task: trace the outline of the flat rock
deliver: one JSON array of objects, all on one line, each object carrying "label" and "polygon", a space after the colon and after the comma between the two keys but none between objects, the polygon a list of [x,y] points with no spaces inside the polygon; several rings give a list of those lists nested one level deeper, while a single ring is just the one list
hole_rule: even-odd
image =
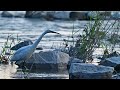
[{"label": "flat rock", "polygon": [[69,63],[68,61],[67,69],[69,70],[72,63],[83,63],[83,60],[76,58],[71,57]]},{"label": "flat rock", "polygon": [[69,74],[69,78],[72,79],[111,79],[112,78],[112,74],[114,70],[114,69],[115,68],[106,66],[98,65],[83,63],[72,63],[70,67]]},{"label": "flat rock", "polygon": [[101,61],[99,65],[109,66],[114,67],[114,68],[118,73],[120,70],[120,56],[118,57],[114,57],[108,58],[104,60]]}]

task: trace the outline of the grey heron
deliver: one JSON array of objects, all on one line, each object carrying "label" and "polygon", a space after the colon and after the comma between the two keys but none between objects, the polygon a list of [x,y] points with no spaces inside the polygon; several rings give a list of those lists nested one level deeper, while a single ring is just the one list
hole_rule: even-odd
[{"label": "grey heron", "polygon": [[42,33],[42,34],[33,44],[19,48],[14,54],[11,58],[10,60],[11,62],[16,61],[23,61],[25,64],[25,60],[27,60],[31,57],[37,46],[45,34],[50,33],[55,33],[60,35],[62,35],[58,33],[50,30],[46,30],[46,31]]}]

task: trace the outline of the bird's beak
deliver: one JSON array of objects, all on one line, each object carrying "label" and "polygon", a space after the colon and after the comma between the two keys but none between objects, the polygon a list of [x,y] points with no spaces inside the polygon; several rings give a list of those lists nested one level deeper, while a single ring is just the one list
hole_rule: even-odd
[{"label": "bird's beak", "polygon": [[50,31],[51,33],[55,33],[61,35],[60,33],[54,31]]}]

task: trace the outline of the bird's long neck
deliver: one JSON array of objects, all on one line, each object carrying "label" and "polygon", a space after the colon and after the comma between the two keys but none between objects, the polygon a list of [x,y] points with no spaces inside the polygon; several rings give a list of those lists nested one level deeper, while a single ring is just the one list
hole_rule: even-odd
[{"label": "bird's long neck", "polygon": [[35,49],[43,37],[47,32],[47,31],[43,33],[35,42],[32,46],[33,46]]}]

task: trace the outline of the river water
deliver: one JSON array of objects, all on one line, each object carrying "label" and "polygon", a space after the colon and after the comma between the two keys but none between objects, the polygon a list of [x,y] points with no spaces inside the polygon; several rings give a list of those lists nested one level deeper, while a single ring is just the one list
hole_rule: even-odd
[{"label": "river water", "polygon": [[[2,47],[6,41],[6,40],[9,34],[10,35],[16,39],[18,34],[18,36],[19,40],[23,41],[29,39],[33,41],[34,42],[44,31],[49,29],[61,33],[59,34],[63,34],[62,35],[61,37],[56,35],[57,34],[48,34],[44,36],[42,40],[39,44],[39,46],[43,47],[43,49],[48,49],[52,47],[56,48],[60,48],[58,47],[63,46],[63,39],[68,39],[71,34],[72,34],[73,26],[73,21],[47,21],[38,19],[34,19],[16,18],[4,18],[0,17],[0,49],[1,51]],[[10,79],[23,78],[22,73],[17,71],[18,66],[16,65],[11,66],[11,64],[7,65],[4,65],[0,64],[0,79]],[[68,78],[68,74],[66,73],[35,73],[31,73],[31,77],[46,78],[63,78],[67,79]],[[74,25],[75,29],[73,30],[78,30],[79,28],[79,24],[77,21]],[[85,21],[80,24],[83,24],[87,21]]]},{"label": "river water", "polygon": [[[63,35],[61,36],[59,36],[55,34],[48,34],[44,36],[42,40],[39,44],[40,47],[43,47],[43,49],[50,49],[51,47],[58,48],[65,45],[63,44],[63,39],[72,40],[72,38],[70,37],[72,34],[72,30],[76,31],[80,30],[81,31],[83,30],[84,26],[88,21],[58,21],[60,20],[54,21],[47,21],[38,19],[34,19],[16,18],[4,18],[0,17],[0,49],[1,51],[2,47],[8,36],[8,34],[14,36],[12,37],[17,38],[17,34],[19,39],[19,40],[23,41],[27,39],[29,39],[33,41],[34,42],[41,34],[43,32],[48,29],[55,31]],[[9,64],[7,65],[0,64],[0,79],[21,79],[23,78],[22,74],[23,76],[22,72],[18,72],[18,66],[14,64],[14,65]],[[30,73],[31,78],[53,78],[68,79],[69,77],[68,73]],[[96,51],[97,54],[101,52],[100,50]],[[73,28],[74,26],[74,30]]]}]

